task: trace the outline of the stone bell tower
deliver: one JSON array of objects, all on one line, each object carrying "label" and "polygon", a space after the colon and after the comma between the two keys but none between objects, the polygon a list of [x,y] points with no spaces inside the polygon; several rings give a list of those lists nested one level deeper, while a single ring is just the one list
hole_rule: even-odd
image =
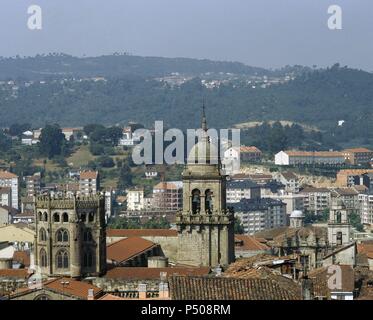
[{"label": "stone bell tower", "polygon": [[227,265],[234,261],[235,256],[234,251],[234,215],[226,208],[226,178],[222,173],[218,153],[218,147],[211,142],[208,134],[205,113],[203,108],[202,125],[202,133],[197,144],[194,145],[189,154],[188,158],[188,162],[183,172],[183,210],[177,214],[176,222],[178,230],[178,263],[195,266],[207,266],[214,267]]},{"label": "stone bell tower", "polygon": [[350,243],[351,231],[351,226],[349,222],[348,212],[343,202],[340,198],[334,197],[331,200],[331,206],[328,224],[328,238],[329,244],[333,247],[346,245],[346,244]]}]

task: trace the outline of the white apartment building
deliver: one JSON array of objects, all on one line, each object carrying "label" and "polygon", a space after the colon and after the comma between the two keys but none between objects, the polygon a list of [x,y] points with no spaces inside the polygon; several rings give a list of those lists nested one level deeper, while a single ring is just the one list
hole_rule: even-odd
[{"label": "white apartment building", "polygon": [[372,225],[373,223],[373,194],[360,194],[358,195],[359,203],[360,215],[361,219],[361,223],[366,224]]},{"label": "white apartment building", "polygon": [[144,190],[143,188],[140,188],[136,189],[131,189],[127,191],[127,211],[137,211],[144,210]]},{"label": "white apartment building", "polygon": [[249,180],[233,180],[227,182],[226,191],[226,203],[235,203],[240,202],[241,199],[253,199],[260,198],[261,194],[261,187],[253,181]]},{"label": "white apartment building", "polygon": [[14,174],[7,171],[0,171],[0,187],[7,187],[11,189],[11,207],[17,209],[19,209],[19,191],[18,176]]},{"label": "white apartment building", "polygon": [[281,151],[275,155],[275,165],[303,165],[308,164],[308,165],[312,164],[331,165],[341,164],[345,163],[345,158],[343,152],[329,151]]},{"label": "white apartment building", "polygon": [[265,196],[268,198],[279,200],[286,204],[286,211],[287,215],[292,215],[290,214],[294,211],[302,211],[303,213],[305,199],[307,199],[307,196],[303,194],[285,193],[278,193],[280,194]]},{"label": "white apartment building", "polygon": [[82,171],[81,173],[80,171],[79,186],[79,190],[81,194],[85,195],[96,194],[99,190],[99,176],[98,171]]},{"label": "white apartment building", "polygon": [[234,208],[235,216],[239,218],[244,229],[245,234],[253,234],[260,231],[274,228],[286,226],[287,225],[286,208],[286,204],[280,201],[272,199],[242,199],[239,203],[235,203],[231,205]]}]

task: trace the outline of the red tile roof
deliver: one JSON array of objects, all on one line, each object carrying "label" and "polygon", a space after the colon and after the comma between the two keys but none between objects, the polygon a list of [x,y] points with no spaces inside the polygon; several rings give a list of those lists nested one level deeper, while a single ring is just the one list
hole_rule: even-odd
[{"label": "red tile roof", "polygon": [[253,146],[241,146],[240,148],[240,152],[243,153],[261,153],[261,149],[260,151],[257,147]]},{"label": "red tile roof", "polygon": [[98,173],[98,171],[84,171],[80,172],[80,179],[97,179]]},{"label": "red tile roof", "polygon": [[136,256],[153,248],[158,246],[152,242],[139,237],[131,237],[129,238],[123,239],[110,244],[107,247],[107,259],[119,263],[123,262]]},{"label": "red tile roof", "polygon": [[215,278],[201,277],[171,276],[169,282],[171,299],[176,300],[301,300],[300,290],[289,290],[289,288],[284,288],[281,283],[270,279],[251,279],[227,278],[213,277]]},{"label": "red tile roof", "polygon": [[107,232],[107,237],[176,237],[177,235],[177,230],[167,229],[108,229]]},{"label": "red tile roof", "polygon": [[254,251],[263,250],[268,250],[269,248],[268,246],[260,242],[259,240],[252,236],[246,235],[235,235],[236,248],[235,246],[236,251],[250,250]]},{"label": "red tile roof", "polygon": [[27,269],[0,269],[0,278],[4,277],[9,278],[16,278],[27,279],[32,274],[30,273],[29,273]]},{"label": "red tile roof", "polygon": [[167,273],[167,276],[176,275],[183,275],[198,276],[207,275],[211,272],[209,267],[172,267],[158,268],[136,267],[117,267],[112,269],[108,270],[105,277],[113,279],[132,279],[151,280],[160,279],[160,273]]},{"label": "red tile roof", "polygon": [[373,151],[366,148],[349,148],[351,149],[346,149],[342,151],[345,153],[370,153],[368,152],[372,153]]},{"label": "red tile roof", "polygon": [[30,265],[30,256],[28,252],[24,251],[15,251],[13,255],[13,261],[23,264],[25,267],[29,267]]},{"label": "red tile roof", "polygon": [[0,179],[7,179],[18,178],[18,176],[10,172],[6,171],[0,170]]}]

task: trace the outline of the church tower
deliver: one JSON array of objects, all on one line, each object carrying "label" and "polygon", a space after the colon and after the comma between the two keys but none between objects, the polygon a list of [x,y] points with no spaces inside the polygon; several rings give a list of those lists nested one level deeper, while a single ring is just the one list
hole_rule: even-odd
[{"label": "church tower", "polygon": [[44,276],[49,277],[68,276],[66,277],[80,278],[90,276],[98,276],[106,273],[106,232],[104,198],[100,195],[89,195],[91,196],[69,197],[62,197],[40,196],[36,197],[35,202],[35,228],[36,230],[34,252],[35,258],[35,264],[38,268],[37,272]]},{"label": "church tower", "polygon": [[333,247],[346,245],[346,244],[350,243],[351,231],[351,227],[349,221],[348,212],[343,202],[340,198],[334,197],[331,200],[331,206],[328,225],[328,237],[329,245]]},{"label": "church tower", "polygon": [[202,124],[202,128],[198,143],[193,146],[188,157],[188,162],[183,172],[183,210],[177,214],[176,222],[178,230],[178,263],[187,265],[198,266],[205,266],[214,267],[227,265],[234,261],[235,256],[234,251],[234,214],[226,208],[226,176],[222,174],[218,151],[218,147],[211,142],[208,135],[207,124],[204,110],[203,108]]}]

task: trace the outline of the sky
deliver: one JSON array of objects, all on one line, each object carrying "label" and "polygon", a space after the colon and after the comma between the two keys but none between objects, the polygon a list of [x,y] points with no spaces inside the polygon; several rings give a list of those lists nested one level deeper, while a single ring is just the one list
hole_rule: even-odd
[{"label": "sky", "polygon": [[[239,61],[249,65],[268,68],[276,68],[288,65],[328,66],[338,62],[342,65],[373,71],[373,1],[369,0],[0,0],[0,56],[31,56],[39,53],[61,52],[78,56],[95,56],[117,52],[127,52],[134,55],[151,56],[205,58],[216,60]],[[27,26],[28,15],[27,10],[29,5],[40,5],[42,12],[42,30],[30,30]],[[329,5],[339,5],[342,9],[342,30],[329,30],[327,22],[329,18],[328,9]]]}]

